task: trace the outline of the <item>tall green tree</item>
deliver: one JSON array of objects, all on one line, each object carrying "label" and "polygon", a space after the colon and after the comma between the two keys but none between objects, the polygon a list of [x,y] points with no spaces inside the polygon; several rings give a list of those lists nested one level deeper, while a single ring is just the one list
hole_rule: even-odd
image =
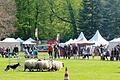
[{"label": "tall green tree", "polygon": [[[78,35],[78,33],[77,33],[78,31],[77,31],[78,29],[77,29],[78,27],[77,27],[77,17],[78,17],[78,15],[76,15],[77,14],[77,11],[76,10],[78,9],[73,6],[76,6],[76,4],[74,3],[74,1],[71,0],[65,0],[65,1],[62,0],[61,2],[62,2],[61,4],[62,4],[62,6],[63,8],[60,9],[58,7],[60,7],[60,6],[57,7],[56,2],[55,0],[48,0],[49,1],[50,7],[51,8],[51,11],[53,14],[56,17],[58,18],[58,20],[61,20],[61,22],[67,23],[66,24],[69,24],[67,28],[66,31],[68,31],[69,34],[69,38],[70,38],[70,36],[71,36],[71,38],[77,38]],[[68,37],[68,35],[67,36],[65,36],[66,34],[64,35],[65,37],[64,38]],[[79,1],[77,1],[77,4]],[[56,7],[57,7],[57,10]],[[61,10],[61,9],[63,9]],[[68,30],[68,29],[70,29]],[[60,3],[59,4],[60,4]],[[71,35],[70,35],[71,34]]]},{"label": "tall green tree", "polygon": [[79,24],[80,31],[84,32],[86,37],[89,39],[91,38],[96,31],[97,30],[99,30],[101,26],[100,19],[101,21],[101,13],[100,12],[101,8],[99,7],[101,7],[101,3],[100,0],[83,0],[82,2],[82,6],[84,6],[80,9],[79,16],[79,20],[78,24]]},{"label": "tall green tree", "polygon": [[102,28],[103,27],[102,31],[104,34],[103,35],[108,39],[113,39],[115,37],[119,37],[120,33],[119,29],[120,31],[120,25],[119,27],[120,21],[119,23],[120,19],[120,13],[119,15],[120,11],[120,7],[119,9],[120,5],[119,6],[120,2],[119,0],[106,0],[108,1],[103,1],[103,9],[101,10],[102,12],[101,11],[102,15],[102,22],[101,20],[102,24]]},{"label": "tall green tree", "polygon": [[33,33],[34,33],[32,29],[33,25],[34,26],[35,19],[34,15],[35,15],[34,11],[35,13],[35,4],[34,0],[16,0],[17,11],[16,15],[17,19],[16,24],[17,28],[18,28],[15,36],[18,37],[24,37],[22,38],[26,39],[30,37],[33,37]]}]

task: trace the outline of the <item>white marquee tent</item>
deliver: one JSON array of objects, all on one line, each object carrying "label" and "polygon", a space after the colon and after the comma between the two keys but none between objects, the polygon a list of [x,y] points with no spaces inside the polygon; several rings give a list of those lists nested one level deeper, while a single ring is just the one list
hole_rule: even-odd
[{"label": "white marquee tent", "polygon": [[97,30],[95,34],[89,41],[95,43],[95,46],[100,46],[101,44],[104,45],[109,45],[109,42],[102,37],[98,30]]},{"label": "white marquee tent", "polygon": [[24,42],[25,41],[20,38],[17,38],[16,40],[21,43],[22,43]]},{"label": "white marquee tent", "polygon": [[81,40],[87,41],[87,40],[84,35],[82,31],[77,39],[78,41]]},{"label": "white marquee tent", "polygon": [[30,41],[24,41],[23,44],[26,44],[33,45],[37,43],[33,43]]},{"label": "white marquee tent", "polygon": [[25,41],[27,41],[34,42],[35,40],[31,38],[30,38]]},{"label": "white marquee tent", "polygon": [[120,45],[120,38],[116,38],[114,39],[110,41],[109,42],[109,46],[108,48],[111,52],[112,48],[113,48],[118,45]]},{"label": "white marquee tent", "polygon": [[66,45],[70,44],[75,40],[71,39],[69,41],[65,42]]},{"label": "white marquee tent", "polygon": [[0,41],[0,47],[5,47],[6,48],[10,47],[14,48],[16,44],[19,49],[20,50],[21,50],[20,43],[21,42],[19,42],[13,38],[7,38],[2,41]]},{"label": "white marquee tent", "polygon": [[18,42],[19,44],[19,41],[18,41],[13,38],[6,38],[1,42]]}]

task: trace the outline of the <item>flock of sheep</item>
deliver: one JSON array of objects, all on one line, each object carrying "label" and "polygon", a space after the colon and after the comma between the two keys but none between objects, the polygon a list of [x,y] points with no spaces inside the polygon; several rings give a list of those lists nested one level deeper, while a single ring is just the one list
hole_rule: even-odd
[{"label": "flock of sheep", "polygon": [[33,70],[42,71],[55,71],[59,70],[64,67],[64,63],[60,61],[50,60],[42,60],[38,59],[40,60],[30,59],[28,60],[26,60],[24,64],[24,70],[25,72],[27,68],[29,71],[35,71]]}]

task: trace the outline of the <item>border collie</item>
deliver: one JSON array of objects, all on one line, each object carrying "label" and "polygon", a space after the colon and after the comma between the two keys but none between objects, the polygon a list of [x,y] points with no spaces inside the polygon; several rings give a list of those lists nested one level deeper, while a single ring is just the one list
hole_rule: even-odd
[{"label": "border collie", "polygon": [[10,69],[13,69],[14,70],[19,66],[21,65],[18,63],[16,64],[11,64],[7,65],[6,69],[4,70],[7,71]]}]

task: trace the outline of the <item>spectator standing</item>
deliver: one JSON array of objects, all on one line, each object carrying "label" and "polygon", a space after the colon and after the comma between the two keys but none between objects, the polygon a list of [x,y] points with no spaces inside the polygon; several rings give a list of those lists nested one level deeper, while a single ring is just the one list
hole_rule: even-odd
[{"label": "spectator standing", "polygon": [[77,46],[75,45],[73,45],[73,53],[74,59],[77,59]]},{"label": "spectator standing", "polygon": [[48,47],[48,53],[50,58],[53,58],[53,54],[52,56],[53,50],[52,45],[51,43]]},{"label": "spectator standing", "polygon": [[112,48],[110,58],[111,61],[114,61],[114,48]]},{"label": "spectator standing", "polygon": [[70,59],[71,55],[72,52],[71,47],[72,46],[68,45],[68,50],[67,48],[68,52],[67,55],[68,53],[68,59]]},{"label": "spectator standing", "polygon": [[58,56],[58,59],[60,57],[59,54],[59,50],[57,45],[54,45],[54,56],[55,60]]},{"label": "spectator standing", "polygon": [[14,54],[14,57],[18,57],[19,51],[18,47],[17,46],[16,44],[13,50]]},{"label": "spectator standing", "polygon": [[67,45],[65,45],[64,48],[64,57],[66,60],[68,56],[67,53]]}]

